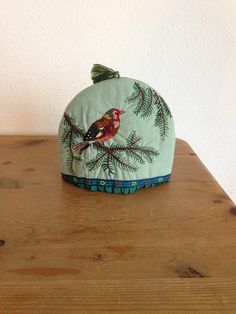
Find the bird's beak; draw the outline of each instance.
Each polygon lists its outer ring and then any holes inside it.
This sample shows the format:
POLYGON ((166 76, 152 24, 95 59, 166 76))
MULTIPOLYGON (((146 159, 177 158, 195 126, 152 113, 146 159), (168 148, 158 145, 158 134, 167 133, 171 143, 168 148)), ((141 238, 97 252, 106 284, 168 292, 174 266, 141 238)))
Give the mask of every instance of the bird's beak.
POLYGON ((123 114, 125 114, 127 112, 120 110, 120 115, 123 114))

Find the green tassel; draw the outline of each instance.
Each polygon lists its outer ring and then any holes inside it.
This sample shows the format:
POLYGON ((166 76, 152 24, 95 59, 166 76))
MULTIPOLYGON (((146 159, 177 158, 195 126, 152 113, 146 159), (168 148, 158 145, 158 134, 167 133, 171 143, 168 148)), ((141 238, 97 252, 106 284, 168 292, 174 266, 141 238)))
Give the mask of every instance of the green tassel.
POLYGON ((119 72, 107 67, 100 64, 94 64, 94 65, 91 71, 91 77, 94 84, 101 81, 114 78, 117 77, 119 78, 120 76, 119 72))

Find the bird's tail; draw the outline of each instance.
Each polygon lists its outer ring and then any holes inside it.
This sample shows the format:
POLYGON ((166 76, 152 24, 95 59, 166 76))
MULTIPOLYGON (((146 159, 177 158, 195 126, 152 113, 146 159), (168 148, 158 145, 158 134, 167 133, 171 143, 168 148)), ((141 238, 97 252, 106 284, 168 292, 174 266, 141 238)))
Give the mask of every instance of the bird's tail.
POLYGON ((73 145, 73 150, 80 153, 78 154, 80 154, 86 149, 87 149, 90 144, 87 142, 81 142, 79 143, 74 146, 73 145))

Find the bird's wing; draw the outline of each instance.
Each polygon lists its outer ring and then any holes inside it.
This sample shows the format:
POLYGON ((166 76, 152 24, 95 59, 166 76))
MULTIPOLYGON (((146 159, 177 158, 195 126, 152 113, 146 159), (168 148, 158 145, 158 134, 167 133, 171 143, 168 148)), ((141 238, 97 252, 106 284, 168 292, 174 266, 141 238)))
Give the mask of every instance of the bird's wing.
POLYGON ((109 128, 112 124, 112 120, 103 119, 103 118, 101 119, 96 121, 92 124, 87 132, 84 137, 84 141, 93 141, 99 138, 104 134, 108 127, 109 128))

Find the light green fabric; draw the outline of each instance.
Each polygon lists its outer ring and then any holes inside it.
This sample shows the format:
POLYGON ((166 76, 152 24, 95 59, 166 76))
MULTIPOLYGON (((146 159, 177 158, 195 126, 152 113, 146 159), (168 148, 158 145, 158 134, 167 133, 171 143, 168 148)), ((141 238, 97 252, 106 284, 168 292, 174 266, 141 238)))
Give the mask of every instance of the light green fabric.
MULTIPOLYGON (((112 108, 117 108, 125 111, 126 113, 120 116, 120 127, 118 132, 114 138, 109 141, 104 143, 107 147, 113 144, 125 144, 128 136, 135 131, 136 136, 142 138, 139 142, 142 146, 155 148, 160 154, 152 158, 152 162, 144 161, 144 163, 140 163, 133 159, 129 156, 125 156, 126 160, 138 168, 134 171, 125 171, 116 165, 114 173, 109 173, 100 166, 99 168, 90 170, 86 163, 96 157, 98 153, 97 149, 92 145, 79 156, 75 155, 78 160, 73 159, 73 173, 69 170, 68 163, 68 148, 62 139, 65 134, 65 120, 63 116, 59 128, 59 137, 61 164, 61 173, 69 175, 73 175, 77 177, 94 178, 109 180, 136 180, 167 175, 171 173, 174 153, 175 140, 174 125, 173 118, 168 116, 168 125, 167 136, 162 140, 159 127, 154 125, 156 113, 155 109, 149 116, 142 118, 140 114, 136 115, 134 112, 136 106, 135 102, 128 103, 127 100, 132 94, 134 90, 134 84, 137 83, 143 88, 149 88, 148 85, 137 80, 121 77, 123 78, 115 78, 99 82, 89 87, 82 91, 70 102, 65 111, 68 116, 72 119, 75 125, 86 132, 93 122, 101 118, 105 112, 112 108)), ((73 143, 82 142, 81 138, 73 138, 73 143)))

